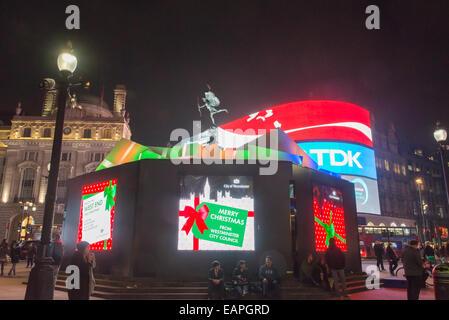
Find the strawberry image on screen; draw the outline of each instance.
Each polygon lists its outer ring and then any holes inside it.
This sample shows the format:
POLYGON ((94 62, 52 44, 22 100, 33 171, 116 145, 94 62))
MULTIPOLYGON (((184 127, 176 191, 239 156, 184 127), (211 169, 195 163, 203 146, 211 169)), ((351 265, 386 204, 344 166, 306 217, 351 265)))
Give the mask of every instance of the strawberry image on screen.
POLYGON ((344 210, 342 193, 335 188, 322 185, 320 186, 314 186, 313 191, 314 220, 315 228, 315 232, 316 252, 325 252, 329 246, 329 241, 331 238, 335 238, 337 246, 343 251, 347 251, 344 210))

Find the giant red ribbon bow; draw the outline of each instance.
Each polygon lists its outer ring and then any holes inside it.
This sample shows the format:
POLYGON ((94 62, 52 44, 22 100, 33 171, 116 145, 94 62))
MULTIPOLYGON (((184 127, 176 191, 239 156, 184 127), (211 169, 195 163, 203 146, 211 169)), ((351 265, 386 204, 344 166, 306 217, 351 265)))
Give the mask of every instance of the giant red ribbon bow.
POLYGON ((203 234, 205 230, 209 230, 206 224, 205 225, 205 220, 207 217, 209 213, 209 209, 208 209, 207 205, 203 205, 199 210, 200 211, 197 211, 193 208, 189 206, 186 206, 184 210, 180 212, 180 215, 188 219, 184 225, 181 231, 185 231, 187 235, 189 234, 193 226, 194 222, 196 222, 196 224, 201 234, 203 234))

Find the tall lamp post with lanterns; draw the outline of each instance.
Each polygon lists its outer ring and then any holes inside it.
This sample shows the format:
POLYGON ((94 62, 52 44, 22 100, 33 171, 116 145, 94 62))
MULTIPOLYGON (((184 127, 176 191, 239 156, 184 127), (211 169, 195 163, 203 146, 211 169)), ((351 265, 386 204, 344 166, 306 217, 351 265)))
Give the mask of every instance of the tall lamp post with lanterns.
POLYGON ((58 108, 57 112, 51 160, 51 169, 49 173, 47 190, 46 194, 43 221, 41 239, 35 267, 30 272, 25 298, 27 300, 52 300, 54 296, 54 287, 55 283, 54 278, 53 259, 47 256, 48 249, 51 241, 51 233, 53 224, 58 175, 61 154, 63 131, 63 125, 65 113, 66 102, 69 94, 68 91, 71 85, 70 80, 77 66, 77 58, 72 54, 71 44, 68 49, 60 53, 57 59, 57 65, 60 72, 60 79, 56 84, 53 80, 53 84, 58 88, 58 108))
POLYGON ((449 146, 447 143, 447 133, 446 129, 440 126, 440 122, 437 120, 436 127, 434 133, 434 137, 439 146, 440 159, 441 161, 443 178, 445 187, 446 201, 446 213, 449 214, 449 194, 448 181, 449 177, 448 172, 448 159, 446 155, 449 148, 449 146))
POLYGON ((438 144, 439 144, 440 150, 440 156, 443 173, 444 183, 445 185, 446 197, 448 209, 449 209, 449 197, 448 180, 447 182, 448 176, 448 168, 447 161, 446 152, 449 148, 449 146, 447 143, 447 131, 443 128, 441 127, 439 122, 437 122, 437 126, 434 132, 434 137, 438 144))

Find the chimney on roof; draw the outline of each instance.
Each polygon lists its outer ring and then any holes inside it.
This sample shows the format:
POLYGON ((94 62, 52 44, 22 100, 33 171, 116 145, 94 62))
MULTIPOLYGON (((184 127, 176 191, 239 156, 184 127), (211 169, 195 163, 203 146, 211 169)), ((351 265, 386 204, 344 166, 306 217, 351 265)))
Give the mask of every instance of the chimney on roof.
POLYGON ((118 116, 124 114, 126 110, 126 99, 127 93, 126 86, 124 85, 116 85, 115 89, 114 90, 114 103, 113 110, 114 114, 118 116))

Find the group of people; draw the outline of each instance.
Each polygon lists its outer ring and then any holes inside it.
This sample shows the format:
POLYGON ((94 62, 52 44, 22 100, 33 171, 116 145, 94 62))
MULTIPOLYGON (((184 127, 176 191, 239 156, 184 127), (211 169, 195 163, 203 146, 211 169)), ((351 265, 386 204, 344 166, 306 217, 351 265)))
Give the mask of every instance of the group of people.
POLYGON ((1 271, 0 276, 4 276, 4 268, 5 266, 8 262, 8 255, 11 263, 11 267, 8 273, 8 276, 16 276, 16 266, 20 261, 20 249, 19 244, 17 241, 13 240, 10 246, 5 239, 4 238, 0 245, 0 259, 1 271))
POLYGON ((407 282, 407 296, 408 300, 418 300, 421 288, 425 287, 425 282, 428 275, 425 271, 426 267, 432 268, 438 258, 447 258, 449 255, 447 244, 440 247, 433 247, 429 241, 420 244, 417 240, 413 240, 408 243, 404 244, 404 249, 400 258, 394 249, 392 243, 388 243, 386 250, 380 241, 375 241, 374 250, 379 271, 383 271, 385 270, 383 262, 384 256, 388 259, 390 268, 388 269, 393 277, 401 258, 404 268, 404 271, 407 282))
MULTIPOLYGON (((393 247, 392 243, 388 243, 386 250, 384 246, 380 241, 376 241, 374 245, 374 251, 376 258, 379 271, 385 271, 383 261, 385 256, 389 263, 389 270, 391 275, 394 276, 400 259, 393 247)), ((440 247, 436 247, 434 248, 430 242, 426 241, 425 243, 418 243, 418 250, 423 260, 425 260, 429 265, 431 269, 434 264, 437 258, 440 257, 448 257, 449 255, 447 245, 443 245, 440 247)))
MULTIPOLYGON (((11 242, 10 246, 4 238, 0 245, 0 262, 1 270, 0 276, 4 276, 4 268, 8 261, 8 256, 11 263, 11 268, 8 273, 8 276, 16 276, 16 265, 20 262, 21 258, 21 250, 20 243, 15 240, 11 242)), ((50 245, 50 256, 52 256, 54 260, 53 266, 57 269, 56 273, 59 272, 59 267, 62 261, 62 257, 63 253, 62 244, 59 234, 53 234, 53 241, 50 245)), ((30 243, 26 249, 25 257, 27 261, 26 268, 32 268, 35 263, 37 254, 37 247, 35 243, 30 243)))
POLYGON ((315 258, 310 252, 302 263, 300 269, 300 280, 302 283, 322 287, 327 290, 330 290, 329 275, 332 275, 333 285, 335 295, 348 298, 345 275, 344 270, 346 265, 345 256, 341 249, 337 246, 334 238, 331 238, 329 242, 329 246, 325 254, 315 258), (342 291, 339 287, 341 283, 342 291))
MULTIPOLYGON (((279 297, 280 285, 280 275, 277 269, 273 266, 272 257, 268 256, 265 259, 265 263, 259 268, 258 277, 262 291, 262 295, 265 297, 271 296, 275 297, 279 297)), ((221 300, 225 298, 225 281, 224 272, 219 261, 215 260, 212 264, 212 267, 209 271, 209 275, 208 279, 209 283, 208 291, 210 299, 216 299, 221 300)), ((232 273, 232 284, 238 295, 238 296, 243 297, 249 293, 249 288, 250 284, 249 279, 249 273, 246 261, 240 260, 237 264, 232 273)))
POLYGON ((398 266, 399 258, 392 245, 392 243, 388 243, 386 250, 384 246, 380 241, 376 241, 374 245, 374 252, 376 257, 378 270, 381 271, 385 271, 385 268, 383 262, 385 256, 389 262, 389 271, 392 276, 396 275, 394 273, 398 266))

